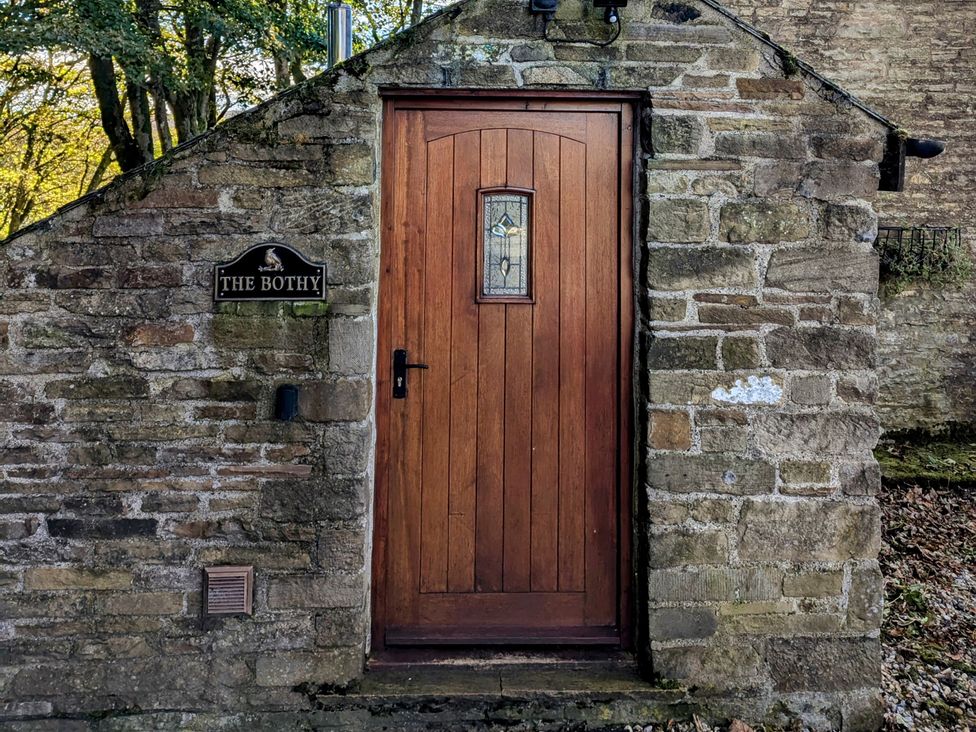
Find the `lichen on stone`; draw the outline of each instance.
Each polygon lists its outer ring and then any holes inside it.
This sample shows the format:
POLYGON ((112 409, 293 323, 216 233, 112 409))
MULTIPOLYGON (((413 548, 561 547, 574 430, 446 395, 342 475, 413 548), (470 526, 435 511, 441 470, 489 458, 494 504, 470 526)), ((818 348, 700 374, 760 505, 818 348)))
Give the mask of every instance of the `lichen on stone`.
POLYGON ((768 376, 759 377, 751 374, 745 381, 739 378, 731 388, 717 387, 710 393, 713 399, 721 402, 743 404, 775 404, 781 401, 783 394, 782 388, 778 385, 768 376))

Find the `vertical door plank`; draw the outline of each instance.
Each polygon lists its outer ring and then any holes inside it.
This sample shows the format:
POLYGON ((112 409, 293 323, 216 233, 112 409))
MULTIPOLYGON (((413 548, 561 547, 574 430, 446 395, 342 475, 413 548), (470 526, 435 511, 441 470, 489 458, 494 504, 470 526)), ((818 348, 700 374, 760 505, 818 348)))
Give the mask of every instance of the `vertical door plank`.
MULTIPOLYGON (((533 306, 519 303, 506 305, 505 422, 504 530, 504 590, 508 592, 522 592, 531 590, 531 572, 532 457, 531 442, 533 401, 532 376, 533 306)), ((529 188, 533 183, 533 134, 530 130, 509 129, 508 136, 507 186, 529 188)))
MULTIPOLYGON (((496 592, 503 590, 504 505, 503 488, 504 466, 505 334, 505 306, 481 303, 479 308, 478 387, 478 453, 477 457, 476 591, 496 592)), ((481 134, 481 187, 505 185, 507 139, 506 130, 483 130, 481 134)), ((475 242, 476 252, 480 256, 481 242, 475 242)))
MULTIPOLYGON (((417 623, 420 556, 421 466, 421 430, 422 408, 419 383, 415 381, 409 398, 395 401, 391 410, 392 470, 388 511, 396 519, 390 523, 391 534, 388 576, 391 590, 388 605, 392 624, 417 623)), ((422 315, 424 296, 424 258, 426 174, 422 118, 419 112, 398 112, 398 128, 396 137, 397 167, 402 183, 396 187, 395 215, 396 239, 402 241, 402 256, 397 258, 397 279, 402 281, 401 300, 394 309, 392 348, 406 348, 412 354, 422 353, 422 315)))
POLYGON ((453 211, 453 186, 454 152, 453 137, 445 137, 427 144, 427 194, 424 269, 425 277, 423 319, 424 327, 424 351, 409 355, 428 364, 429 370, 411 370, 408 378, 416 384, 422 381, 423 426, 422 449, 421 569, 420 592, 443 592, 447 590, 451 401, 451 306, 453 211))
POLYGON ((585 198, 587 149, 583 144, 562 137, 560 156, 560 337, 559 479, 559 591, 580 591, 584 590, 585 444, 585 406, 584 375, 586 359, 585 342, 585 282, 586 276, 585 245, 586 215, 585 198))
POLYGON ((474 590, 476 485, 477 476, 478 404, 478 307, 475 290, 476 220, 477 190, 480 184, 480 132, 469 132, 455 136, 454 171, 453 272, 451 378, 451 416, 448 592, 470 592, 474 590))
POLYGON ((532 376, 531 587, 532 591, 556 591, 558 587, 559 391, 559 303, 560 235, 559 224, 560 202, 560 138, 554 135, 536 132, 534 159, 534 227, 533 289, 534 295, 532 376))
POLYGON ((617 589, 616 562, 617 472, 616 468, 618 323, 617 319, 618 253, 618 118, 611 114, 592 114, 588 116, 586 186, 586 316, 585 339, 587 356, 585 373, 586 417, 586 474, 587 496, 586 519, 586 621, 590 624, 613 624, 616 620, 617 589))

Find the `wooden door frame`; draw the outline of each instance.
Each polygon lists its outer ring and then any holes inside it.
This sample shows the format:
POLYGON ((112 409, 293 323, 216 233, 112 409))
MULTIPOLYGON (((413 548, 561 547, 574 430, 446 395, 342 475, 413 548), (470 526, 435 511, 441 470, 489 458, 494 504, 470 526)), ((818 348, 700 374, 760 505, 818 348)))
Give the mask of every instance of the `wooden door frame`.
POLYGON ((619 265, 618 446, 618 617, 621 648, 630 649, 634 641, 633 557, 634 527, 633 444, 635 409, 633 370, 635 328, 634 252, 635 222, 634 196, 637 135, 635 122, 642 94, 638 92, 406 89, 380 89, 382 99, 380 263, 377 317, 376 392, 374 401, 376 432, 371 580, 371 627, 370 654, 385 652, 387 543, 389 526, 388 505, 390 457, 391 357, 393 345, 391 332, 392 302, 389 255, 394 234, 395 140, 395 111, 402 109, 529 110, 593 112, 614 112, 620 115, 618 198, 619 265))

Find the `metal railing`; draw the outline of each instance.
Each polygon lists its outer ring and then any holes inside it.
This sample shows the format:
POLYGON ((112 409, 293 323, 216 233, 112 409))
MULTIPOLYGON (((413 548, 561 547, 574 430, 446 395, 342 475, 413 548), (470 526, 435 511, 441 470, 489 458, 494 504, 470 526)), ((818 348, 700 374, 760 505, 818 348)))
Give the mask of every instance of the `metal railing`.
POLYGON ((961 246, 961 229, 957 227, 907 227, 879 226, 875 247, 879 253, 882 269, 903 276, 930 276, 949 271, 956 263, 961 246))

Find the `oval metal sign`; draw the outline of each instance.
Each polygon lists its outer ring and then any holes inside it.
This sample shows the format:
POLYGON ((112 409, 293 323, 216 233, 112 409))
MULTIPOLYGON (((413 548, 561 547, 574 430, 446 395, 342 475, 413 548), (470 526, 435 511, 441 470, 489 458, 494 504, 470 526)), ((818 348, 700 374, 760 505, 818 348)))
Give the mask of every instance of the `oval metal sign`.
POLYGON ((325 264, 312 262, 290 246, 277 242, 267 242, 251 247, 232 261, 217 264, 214 269, 214 301, 290 300, 294 301, 325 300, 327 295, 327 269, 325 264))

